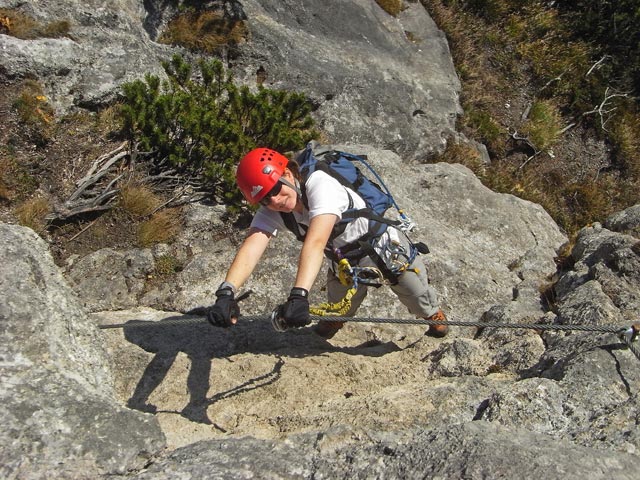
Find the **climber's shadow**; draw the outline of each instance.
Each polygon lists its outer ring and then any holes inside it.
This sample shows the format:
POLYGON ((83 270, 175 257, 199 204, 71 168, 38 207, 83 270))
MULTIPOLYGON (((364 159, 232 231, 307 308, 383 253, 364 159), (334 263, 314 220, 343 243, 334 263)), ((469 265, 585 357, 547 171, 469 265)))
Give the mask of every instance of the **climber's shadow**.
POLYGON ((180 414, 193 421, 201 423, 211 423, 206 414, 207 398, 212 359, 228 355, 228 349, 220 340, 214 329, 206 325, 175 325, 170 322, 158 321, 151 325, 124 327, 124 333, 126 340, 155 355, 146 367, 131 396, 127 403, 127 407, 154 414, 158 409, 148 401, 150 396, 162 383, 180 352, 184 353, 190 361, 190 367, 187 379, 187 387, 189 394, 189 402, 180 414))
MULTIPOLYGON (((228 329, 214 327, 205 322, 192 324, 176 322, 176 316, 164 320, 140 324, 139 320, 130 321, 123 329, 126 340, 155 355, 146 367, 131 396, 127 403, 127 407, 150 413, 158 412, 157 407, 149 402, 150 396, 163 382, 180 352, 187 356, 191 364, 187 379, 189 402, 180 412, 175 412, 194 422, 212 424, 207 415, 207 407, 219 400, 274 383, 280 376, 280 371, 284 363, 282 357, 303 357, 320 355, 335 351, 356 355, 379 356, 399 349, 394 343, 385 344, 368 342, 356 347, 336 347, 307 329, 281 333, 275 332, 268 321, 257 321, 240 324, 228 329), (226 358, 239 353, 271 354, 277 359, 272 371, 243 383, 227 391, 215 393, 211 398, 207 398, 210 382, 212 358, 226 358)), ((189 316, 180 316, 177 320, 186 320, 189 316)))

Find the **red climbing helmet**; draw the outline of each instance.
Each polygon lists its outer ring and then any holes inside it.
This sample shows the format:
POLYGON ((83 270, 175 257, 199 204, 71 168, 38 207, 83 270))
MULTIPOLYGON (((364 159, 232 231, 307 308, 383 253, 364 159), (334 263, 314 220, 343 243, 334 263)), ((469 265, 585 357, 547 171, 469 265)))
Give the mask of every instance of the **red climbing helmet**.
POLYGON ((274 186, 283 174, 288 163, 288 159, 276 151, 266 148, 256 148, 245 155, 239 163, 236 173, 236 181, 238 186, 246 200, 252 204, 258 203, 274 186))

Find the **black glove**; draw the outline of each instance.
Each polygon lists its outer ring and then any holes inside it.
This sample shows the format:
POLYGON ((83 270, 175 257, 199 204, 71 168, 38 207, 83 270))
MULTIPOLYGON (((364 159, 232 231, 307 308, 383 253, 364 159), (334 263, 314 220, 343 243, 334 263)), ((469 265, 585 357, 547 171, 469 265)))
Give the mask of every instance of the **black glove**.
POLYGON ((208 308, 206 314, 207 319, 211 324, 215 326, 227 328, 233 325, 231 318, 233 317, 238 318, 240 315, 240 310, 234 295, 233 289, 230 284, 223 282, 215 293, 217 299, 214 305, 208 308))
POLYGON ((286 303, 279 305, 274 311, 272 317, 272 324, 277 331, 284 331, 290 328, 299 328, 311 324, 309 309, 308 292, 305 288, 294 287, 291 291, 286 303))

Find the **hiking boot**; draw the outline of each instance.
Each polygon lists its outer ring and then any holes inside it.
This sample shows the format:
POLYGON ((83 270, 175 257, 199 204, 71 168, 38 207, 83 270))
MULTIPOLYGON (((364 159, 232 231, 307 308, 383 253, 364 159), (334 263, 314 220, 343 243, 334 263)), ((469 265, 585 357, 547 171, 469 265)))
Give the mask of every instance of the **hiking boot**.
MULTIPOLYGON (((445 337, 448 333, 449 329, 448 325, 430 325, 425 335, 430 336, 436 338, 441 338, 445 337)), ((439 309, 436 313, 431 316, 426 318, 426 320, 438 321, 439 322, 444 322, 447 320, 445 314, 439 309)))
POLYGON ((313 329, 316 334, 326 339, 330 339, 343 327, 345 322, 339 321, 320 321, 313 329))

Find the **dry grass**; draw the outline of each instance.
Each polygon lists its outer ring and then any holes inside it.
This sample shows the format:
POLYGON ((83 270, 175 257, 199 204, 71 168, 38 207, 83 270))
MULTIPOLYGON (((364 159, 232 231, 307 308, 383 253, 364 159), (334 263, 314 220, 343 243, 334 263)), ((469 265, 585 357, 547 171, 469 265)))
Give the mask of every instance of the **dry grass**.
POLYGON ((182 270, 183 266, 181 262, 174 256, 169 254, 165 254, 158 257, 155 261, 155 275, 162 277, 167 277, 176 273, 182 270))
POLYGON ((47 214, 51 211, 48 201, 42 197, 34 197, 17 206, 14 212, 16 215, 21 225, 28 227, 39 233, 44 231, 47 223, 46 218, 47 214))
POLYGON ((404 9, 404 4, 402 0, 376 0, 376 3, 385 11, 389 14, 395 17, 404 9))
MULTIPOLYGON (((465 115, 458 120, 468 135, 485 144, 492 155, 502 155, 505 150, 507 132, 493 112, 503 108, 504 103, 501 93, 509 90, 505 79, 507 75, 492 66, 496 63, 493 55, 499 54, 501 50, 494 46, 501 41, 501 36, 490 26, 470 15, 448 7, 439 0, 422 0, 424 4, 439 27, 446 32, 457 72, 463 84, 461 100, 465 115)), ((517 77, 518 71, 512 66, 513 61, 506 56, 498 62, 508 71, 510 78, 517 77)))
POLYGON ((147 247, 159 243, 167 243, 173 240, 179 232, 181 228, 181 216, 177 210, 167 209, 158 212, 152 215, 150 219, 140 224, 138 231, 138 236, 139 244, 143 247, 147 247))
POLYGON ((21 121, 24 125, 26 134, 38 145, 44 145, 49 141, 53 132, 54 124, 54 111, 45 95, 42 86, 37 82, 33 80, 26 80, 23 85, 22 91, 14 102, 13 107, 18 113, 21 121))
POLYGON ((17 162, 9 147, 5 146, 0 148, 0 200, 7 202, 20 201, 32 196, 37 187, 37 181, 26 162, 17 162))
POLYGON ((13 195, 9 178, 11 174, 10 170, 11 168, 11 163, 8 159, 0 158, 0 200, 8 202, 12 200, 13 195))
POLYGON ((640 181, 640 115, 629 112, 625 112, 622 116, 619 121, 613 124, 611 134, 620 165, 629 178, 636 181, 640 181))
POLYGON ((245 21, 227 19, 220 13, 212 11, 197 12, 193 11, 188 12, 180 14, 170 21, 166 29, 160 36, 158 42, 163 43, 182 46, 191 50, 209 53, 218 53, 222 48, 239 44, 247 40, 249 33, 248 27, 245 21))
POLYGON ((438 159, 448 163, 458 163, 466 166, 475 171, 481 171, 483 167, 480 154, 474 147, 466 144, 453 142, 448 142, 445 150, 438 159))
POLYGON ((58 38, 68 36, 71 25, 68 20, 61 20, 48 23, 43 25, 32 18, 16 10, 10 9, 0 9, 0 32, 18 38, 28 40, 45 37, 50 38, 58 38))
POLYGON ((508 0, 473 0, 469 2, 454 2, 443 0, 421 0, 434 20, 447 36, 456 68, 462 83, 461 102, 465 113, 459 120, 459 128, 466 136, 486 144, 492 160, 491 165, 484 165, 459 146, 450 146, 440 159, 466 164, 490 189, 513 194, 541 205, 570 236, 585 224, 602 220, 612 213, 640 201, 638 184, 640 175, 640 115, 628 105, 616 105, 616 120, 609 122, 607 132, 595 125, 598 121, 585 121, 579 130, 597 142, 604 135, 614 146, 613 168, 605 169, 607 158, 597 157, 589 148, 581 149, 578 136, 561 135, 564 126, 576 123, 583 113, 594 108, 591 99, 595 74, 585 81, 585 75, 593 62, 593 54, 586 43, 573 41, 557 11, 543 2, 519 2, 508 0), (535 158, 512 132, 527 139, 539 153, 535 158))
POLYGON ((557 142, 562 125, 560 113, 558 109, 551 101, 544 100, 534 101, 527 120, 522 127, 522 132, 539 151, 544 151, 550 148, 557 142))
POLYGON ((139 185, 134 183, 130 183, 123 186, 120 191, 119 207, 135 217, 141 218, 152 214, 162 203, 161 198, 154 193, 150 188, 144 185, 139 185))

